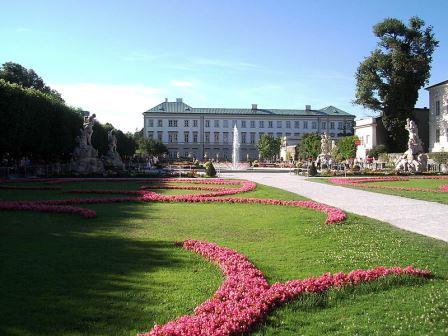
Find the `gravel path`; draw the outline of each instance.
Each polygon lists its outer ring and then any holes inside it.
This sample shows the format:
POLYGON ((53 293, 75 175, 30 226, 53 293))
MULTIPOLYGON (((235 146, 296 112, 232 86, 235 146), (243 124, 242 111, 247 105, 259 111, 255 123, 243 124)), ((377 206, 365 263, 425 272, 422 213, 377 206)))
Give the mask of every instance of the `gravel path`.
POLYGON ((281 173, 243 173, 231 172, 220 174, 224 177, 247 179, 262 184, 283 189, 325 204, 339 208, 343 210, 389 223, 397 227, 448 242, 448 205, 390 195, 383 194, 314 182, 307 181, 305 177, 281 173))

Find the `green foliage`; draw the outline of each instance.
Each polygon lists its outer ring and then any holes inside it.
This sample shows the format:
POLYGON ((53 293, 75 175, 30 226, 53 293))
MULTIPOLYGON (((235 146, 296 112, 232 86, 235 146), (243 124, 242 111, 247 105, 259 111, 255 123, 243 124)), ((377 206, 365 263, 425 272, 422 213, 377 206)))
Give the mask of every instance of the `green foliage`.
POLYGON ((312 176, 316 176, 318 174, 316 166, 314 161, 312 161, 311 165, 308 169, 308 175, 312 177, 312 176))
POLYGON ((10 62, 5 62, 0 68, 0 78, 8 82, 12 83, 17 84, 25 88, 31 88, 50 95, 55 99, 61 102, 64 102, 59 92, 55 91, 45 84, 42 78, 38 76, 36 72, 32 69, 27 69, 21 65, 16 63, 10 62))
POLYGON ((306 159, 311 158, 315 159, 320 154, 320 150, 321 138, 318 134, 312 133, 308 134, 305 134, 303 137, 301 142, 296 146, 296 150, 297 156, 300 159, 306 159))
POLYGON ((386 146, 384 145, 378 145, 374 147, 368 152, 368 157, 372 157, 373 158, 378 159, 379 155, 387 152, 386 146))
POLYGON ((215 177, 217 173, 215 168, 212 162, 210 161, 209 161, 205 163, 206 172, 206 176, 209 177, 215 177))
POLYGON ((277 154, 278 156, 280 152, 281 140, 280 138, 275 138, 266 134, 263 134, 260 138, 257 144, 257 146, 261 158, 272 160, 274 159, 277 154))
POLYGON ((354 158, 356 155, 357 146, 355 144, 355 140, 359 140, 357 136, 347 136, 339 139, 337 143, 338 151, 339 154, 342 159, 345 159, 354 158))
POLYGON ((425 27, 424 21, 417 17, 412 17, 407 26, 401 20, 390 18, 386 19, 373 27, 374 35, 379 38, 378 47, 359 66, 356 73, 357 86, 355 103, 372 110, 381 112, 383 122, 387 135, 387 146, 390 152, 400 152, 404 150, 406 143, 406 132, 404 128, 406 119, 411 117, 412 111, 418 98, 418 91, 429 79, 433 52, 438 45, 438 41, 434 37, 431 26, 425 27))
POLYGON ((440 164, 444 163, 448 163, 448 152, 430 152, 432 153, 428 153, 429 158, 440 164))
POLYGON ((153 156, 157 156, 168 153, 168 149, 167 148, 163 143, 158 140, 145 138, 146 137, 142 137, 137 139, 138 149, 140 153, 140 154, 144 155, 153 156))

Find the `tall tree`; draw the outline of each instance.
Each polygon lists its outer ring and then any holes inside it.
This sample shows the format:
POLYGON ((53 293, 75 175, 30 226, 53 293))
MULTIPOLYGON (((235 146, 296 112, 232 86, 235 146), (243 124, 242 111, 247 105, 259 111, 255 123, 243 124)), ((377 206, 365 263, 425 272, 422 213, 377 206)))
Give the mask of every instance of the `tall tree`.
POLYGON ((25 88, 31 88, 50 95, 60 102, 64 102, 59 92, 50 88, 50 87, 45 84, 42 78, 38 76, 36 72, 32 69, 28 69, 19 64, 11 62, 5 62, 0 68, 0 79, 3 79, 8 82, 13 83, 20 85, 25 88))
POLYGON ((280 154, 281 139, 279 138, 275 138, 266 134, 263 134, 260 138, 257 144, 257 147, 259 151, 261 158, 269 159, 270 160, 274 160, 275 156, 280 154))
POLYGON ((300 159, 316 158, 320 153, 321 145, 321 138, 318 134, 310 133, 304 135, 300 143, 296 146, 296 150, 297 156, 300 159))
POLYGON ((406 140, 406 132, 404 128, 406 120, 410 116, 418 98, 418 90, 427 83, 429 78, 433 53, 439 42, 433 37, 432 26, 425 27, 425 22, 418 17, 412 17, 407 25, 398 19, 388 18, 373 27, 373 32, 379 39, 377 48, 359 66, 356 73, 356 96, 355 103, 372 110, 380 112, 387 135, 387 146, 389 151, 401 151, 405 148, 406 140))

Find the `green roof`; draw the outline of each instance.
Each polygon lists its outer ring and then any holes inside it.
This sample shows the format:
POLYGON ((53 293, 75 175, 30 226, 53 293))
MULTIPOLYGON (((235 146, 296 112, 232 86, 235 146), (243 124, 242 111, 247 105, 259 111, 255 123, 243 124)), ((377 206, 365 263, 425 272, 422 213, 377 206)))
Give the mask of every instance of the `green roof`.
POLYGON ((262 109, 258 108, 254 110, 250 108, 194 108, 181 101, 175 102, 168 102, 166 101, 144 112, 145 113, 172 113, 205 114, 228 115, 269 115, 292 116, 347 116, 355 117, 355 116, 333 106, 328 106, 318 110, 307 110, 285 109, 262 109))

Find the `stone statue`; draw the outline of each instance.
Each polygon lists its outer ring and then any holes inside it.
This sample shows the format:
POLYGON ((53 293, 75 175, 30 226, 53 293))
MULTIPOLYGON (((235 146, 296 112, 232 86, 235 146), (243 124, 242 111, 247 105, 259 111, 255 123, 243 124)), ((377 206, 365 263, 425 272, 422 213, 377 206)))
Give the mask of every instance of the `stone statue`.
POLYGON ((396 163, 395 170, 403 172, 409 172, 416 173, 423 172, 427 170, 427 163, 428 157, 423 151, 423 145, 421 140, 418 135, 418 128, 415 122, 407 118, 405 128, 409 132, 408 148, 404 154, 398 159, 396 163))
POLYGON ((108 133, 109 151, 111 151, 115 152, 117 148, 117 139, 114 133, 114 129, 111 129, 108 133))
POLYGON ((126 169, 120 155, 117 151, 117 139, 115 135, 115 130, 111 129, 108 133, 108 142, 109 150, 102 158, 105 168, 109 171, 115 171, 113 172, 122 171, 126 169))
POLYGON ((93 128, 96 116, 95 114, 92 114, 92 116, 86 117, 88 116, 84 117, 84 122, 83 127, 84 131, 83 133, 86 139, 86 141, 87 145, 92 146, 91 139, 93 132, 93 128))
POLYGON ((318 156, 315 162, 316 166, 320 168, 324 166, 328 166, 331 162, 331 155, 332 145, 330 144, 330 140, 326 131, 321 136, 321 152, 318 156))

